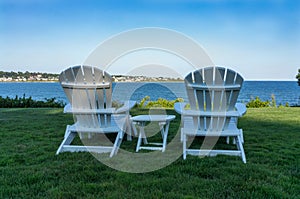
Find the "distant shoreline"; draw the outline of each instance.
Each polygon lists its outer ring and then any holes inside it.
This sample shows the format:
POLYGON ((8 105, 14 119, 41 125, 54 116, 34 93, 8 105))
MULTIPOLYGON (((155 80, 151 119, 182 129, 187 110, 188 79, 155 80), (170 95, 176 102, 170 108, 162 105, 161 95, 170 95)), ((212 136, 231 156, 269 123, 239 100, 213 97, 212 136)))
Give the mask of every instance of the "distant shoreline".
MULTIPOLYGON (((160 82, 177 83, 184 83, 184 80, 173 80, 157 81, 159 80, 153 81, 146 80, 144 81, 112 81, 115 83, 145 83, 160 82)), ((59 83, 59 81, 0 81, 0 83, 59 83)), ((297 83, 297 81, 295 80, 245 80, 245 82, 293 82, 297 83)))
MULTIPOLYGON (((115 83, 150 83, 161 82, 176 83, 181 83, 185 82, 183 80, 173 81, 169 80, 171 81, 116 81, 118 82, 114 81, 112 82, 115 83)), ((59 83, 59 81, 0 81, 0 83, 59 83)))
POLYGON ((59 81, 0 81, 0 83, 59 83, 59 81))

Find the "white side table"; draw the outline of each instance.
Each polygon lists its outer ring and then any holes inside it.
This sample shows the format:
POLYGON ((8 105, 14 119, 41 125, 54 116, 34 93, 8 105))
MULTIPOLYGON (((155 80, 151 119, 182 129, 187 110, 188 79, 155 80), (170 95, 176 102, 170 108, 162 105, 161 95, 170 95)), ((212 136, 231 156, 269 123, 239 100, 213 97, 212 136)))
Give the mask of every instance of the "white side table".
POLYGON ((136 148, 136 152, 137 152, 141 149, 156 150, 160 150, 164 152, 166 148, 167 138, 170 122, 171 121, 175 119, 175 115, 139 115, 131 118, 132 121, 136 123, 139 127, 140 131, 139 130, 138 142, 136 148), (157 146, 141 146, 142 142, 142 138, 144 143, 144 144, 148 144, 144 130, 146 123, 147 122, 158 122, 161 130, 161 133, 163 141, 162 143, 149 143, 149 144, 154 145, 159 145, 157 146))

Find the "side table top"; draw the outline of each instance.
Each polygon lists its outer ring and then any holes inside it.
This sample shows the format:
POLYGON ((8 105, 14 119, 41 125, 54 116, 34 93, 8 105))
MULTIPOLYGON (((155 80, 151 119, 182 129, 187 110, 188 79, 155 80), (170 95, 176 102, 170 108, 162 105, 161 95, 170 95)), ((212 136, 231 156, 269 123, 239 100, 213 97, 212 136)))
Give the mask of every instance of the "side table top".
POLYGON ((175 115, 138 115, 133 117, 132 116, 131 120, 137 122, 154 121, 159 122, 170 121, 175 119, 175 115))

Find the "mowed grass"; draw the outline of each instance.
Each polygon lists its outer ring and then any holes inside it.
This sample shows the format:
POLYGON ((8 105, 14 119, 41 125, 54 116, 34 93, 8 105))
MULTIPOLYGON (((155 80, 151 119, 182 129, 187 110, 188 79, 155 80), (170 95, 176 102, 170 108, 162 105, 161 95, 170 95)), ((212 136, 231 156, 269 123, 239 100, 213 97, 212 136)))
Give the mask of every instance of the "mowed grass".
MULTIPOLYGON (((249 109, 246 115, 239 120, 239 127, 243 129, 245 140, 244 146, 248 163, 244 165, 239 157, 223 156, 200 158, 188 155, 185 161, 180 157, 167 167, 152 172, 136 174, 117 171, 103 164, 88 153, 65 153, 54 155, 63 138, 66 125, 74 123, 72 115, 63 114, 61 109, 50 109, 0 109, 0 198, 300 198, 300 108, 271 108, 249 109)), ((181 118, 177 115, 176 120, 171 123, 169 140, 177 133, 181 118)), ((122 144, 122 148, 129 151, 134 151, 136 144, 136 138, 131 142, 125 140, 122 144)), ((133 110, 132 115, 147 114, 149 110, 133 110)), ((171 109, 168 114, 175 114, 171 109)))

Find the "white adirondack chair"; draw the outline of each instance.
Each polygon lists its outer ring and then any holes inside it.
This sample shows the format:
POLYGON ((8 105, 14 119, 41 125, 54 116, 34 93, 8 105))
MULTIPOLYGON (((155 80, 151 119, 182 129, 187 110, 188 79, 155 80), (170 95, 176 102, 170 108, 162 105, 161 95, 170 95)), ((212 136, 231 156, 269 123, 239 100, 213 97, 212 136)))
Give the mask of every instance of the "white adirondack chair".
POLYGON ((181 114, 182 124, 181 134, 183 145, 183 159, 186 159, 186 154, 202 156, 214 156, 219 154, 228 155, 240 156, 245 164, 246 162, 246 157, 244 152, 243 143, 244 142, 242 129, 237 129, 237 118, 243 116, 246 112, 246 106, 240 103, 236 103, 241 88, 243 83, 243 79, 241 75, 232 70, 221 67, 206 67, 192 72, 185 77, 186 90, 190 104, 190 109, 185 109, 186 103, 175 103, 175 111, 181 114), (234 138, 234 142, 237 146, 237 150, 218 150, 212 149, 219 137, 230 137, 234 138), (189 146, 193 140, 193 139, 188 140, 188 137, 194 137, 196 136, 203 136, 205 137, 201 147, 198 149, 190 149, 189 146))
POLYGON ((129 111, 136 103, 132 101, 125 103, 123 107, 116 109, 112 107, 112 79, 109 74, 95 67, 85 66, 75 66, 67 69, 60 74, 59 80, 70 103, 64 107, 64 112, 73 114, 75 122, 73 125, 67 125, 64 138, 56 153, 57 154, 67 151, 71 152, 86 151, 101 153, 110 152, 110 157, 112 157, 117 151, 120 146, 123 136, 129 121, 129 111), (78 132, 82 140, 84 145, 70 145, 78 132), (108 133, 113 133, 117 135, 113 144, 110 141, 104 134, 108 133), (89 142, 96 144, 94 145, 88 145, 89 142), (85 143, 82 139, 88 140, 85 143))

